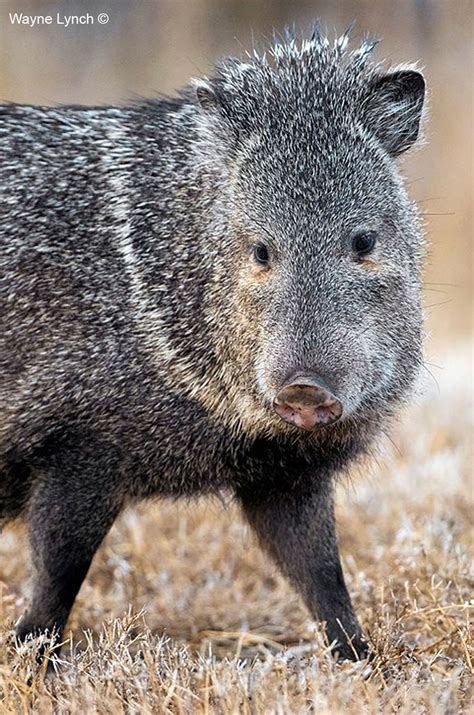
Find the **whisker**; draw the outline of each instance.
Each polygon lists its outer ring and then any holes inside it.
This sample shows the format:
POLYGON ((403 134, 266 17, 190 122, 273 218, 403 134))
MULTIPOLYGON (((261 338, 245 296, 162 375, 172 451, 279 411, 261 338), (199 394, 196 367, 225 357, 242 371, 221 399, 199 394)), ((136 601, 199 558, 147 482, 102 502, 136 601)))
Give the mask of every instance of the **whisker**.
POLYGON ((423 217, 428 216, 455 216, 457 212, 423 212, 422 215, 423 217))
POLYGON ((430 369, 429 370, 428 364, 422 361, 420 363, 420 367, 421 367, 425 370, 435 383, 438 395, 440 395, 441 391, 439 383, 437 379, 430 369))
POLYGON ((403 453, 400 447, 394 440, 390 434, 387 430, 382 430, 382 434, 386 437, 393 447, 399 457, 401 458, 403 457, 403 453))
POLYGON ((459 287, 459 285, 457 284, 441 282, 424 282, 424 286, 435 286, 454 287, 459 287))
POLYGON ((424 360, 424 364, 437 369, 440 370, 444 370, 444 366, 428 361, 424 360))

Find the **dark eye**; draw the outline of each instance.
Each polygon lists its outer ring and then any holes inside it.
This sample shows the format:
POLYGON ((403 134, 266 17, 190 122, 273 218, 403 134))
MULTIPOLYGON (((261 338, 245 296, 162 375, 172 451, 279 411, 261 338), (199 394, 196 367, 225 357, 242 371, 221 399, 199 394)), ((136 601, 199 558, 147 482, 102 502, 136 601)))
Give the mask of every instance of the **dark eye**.
POLYGON ((353 252, 357 258, 363 258, 372 252, 376 245, 378 237, 376 231, 360 229, 360 230, 355 231, 351 238, 351 247, 353 252))
POLYGON ((268 266, 269 260, 269 253, 267 247, 262 243, 257 243, 252 247, 254 260, 261 266, 268 266))

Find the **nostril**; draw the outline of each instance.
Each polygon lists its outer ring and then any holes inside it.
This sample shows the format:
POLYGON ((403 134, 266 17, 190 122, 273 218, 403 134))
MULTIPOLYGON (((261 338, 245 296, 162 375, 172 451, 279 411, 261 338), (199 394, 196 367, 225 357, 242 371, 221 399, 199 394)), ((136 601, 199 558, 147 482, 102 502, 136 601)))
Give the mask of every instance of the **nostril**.
POLYGON ((329 425, 334 423, 342 416, 343 408, 341 403, 318 378, 311 375, 296 375, 290 383, 285 385, 275 398, 274 403, 275 410, 283 420, 302 428, 310 430, 319 425, 329 425))
POLYGON ((321 424, 330 424, 338 420, 342 415, 342 405, 339 400, 335 399, 329 399, 327 400, 316 408, 317 416, 317 421, 321 424))

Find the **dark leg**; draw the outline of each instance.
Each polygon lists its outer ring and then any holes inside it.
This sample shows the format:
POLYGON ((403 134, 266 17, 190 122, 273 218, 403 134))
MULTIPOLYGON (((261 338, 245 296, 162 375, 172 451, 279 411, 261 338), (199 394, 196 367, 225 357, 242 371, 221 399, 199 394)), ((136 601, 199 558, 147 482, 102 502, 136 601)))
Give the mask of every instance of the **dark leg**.
POLYGON ((75 449, 72 445, 52 446, 42 452, 40 478, 35 487, 30 504, 30 537, 35 573, 31 605, 18 627, 17 635, 20 639, 46 631, 56 633, 57 639, 61 637, 76 596, 86 575, 95 552, 119 512, 122 500, 119 491, 117 461, 112 451, 88 442, 86 449, 81 445, 75 449))
POLYGON ((312 615, 326 622, 327 634, 329 642, 337 641, 337 650, 342 658, 354 660, 365 657, 367 649, 345 585, 337 546, 332 491, 330 485, 324 485, 311 492, 294 491, 271 493, 266 496, 240 495, 244 511, 250 523, 257 533, 262 544, 301 594, 312 615))

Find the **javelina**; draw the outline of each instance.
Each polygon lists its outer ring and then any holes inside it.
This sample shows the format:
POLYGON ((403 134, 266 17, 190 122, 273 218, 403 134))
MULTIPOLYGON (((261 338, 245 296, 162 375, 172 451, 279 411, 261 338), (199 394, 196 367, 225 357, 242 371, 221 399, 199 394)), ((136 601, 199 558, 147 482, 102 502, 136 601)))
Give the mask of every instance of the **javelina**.
POLYGON ((343 578, 336 541, 333 506, 333 481, 387 426, 412 387, 421 360, 420 259, 422 240, 418 216, 404 189, 395 160, 417 140, 424 95, 424 79, 410 67, 385 70, 371 59, 372 41, 350 50, 347 35, 331 43, 316 31, 308 40, 289 37, 243 60, 227 59, 217 66, 211 78, 196 81, 174 99, 147 100, 120 107, 47 106, 1 106, 1 194, 0 519, 28 516, 35 575, 32 602, 17 631, 20 638, 46 630, 61 633, 95 552, 120 510, 131 501, 148 497, 185 496, 231 491, 263 544, 304 598, 311 613, 326 622, 328 636, 343 657, 361 657, 367 650, 343 578))

